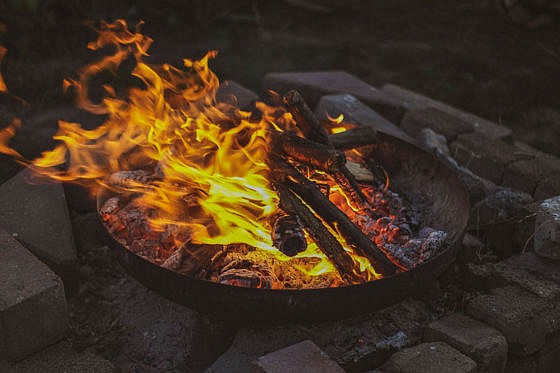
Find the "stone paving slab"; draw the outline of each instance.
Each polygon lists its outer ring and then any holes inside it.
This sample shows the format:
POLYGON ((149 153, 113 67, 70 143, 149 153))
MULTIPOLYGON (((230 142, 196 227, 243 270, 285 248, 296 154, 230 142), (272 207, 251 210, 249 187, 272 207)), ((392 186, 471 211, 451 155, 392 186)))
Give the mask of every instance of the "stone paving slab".
POLYGON ((75 265, 77 257, 74 245, 71 225, 63 187, 60 183, 34 179, 29 170, 24 170, 0 186, 0 226, 14 236, 32 252, 59 273, 75 265))
POLYGON ((40 350, 64 337, 68 325, 65 296, 62 282, 51 270, 20 244, 6 231, 0 230, 0 355, 9 360, 19 360, 30 354, 40 350))
POLYGON ((425 343, 399 351, 392 356, 388 362, 383 365, 382 369, 390 373, 447 373, 451 372, 458 373, 473 373, 477 371, 477 365, 473 360, 443 342, 434 342, 430 343, 425 343))
POLYGON ((541 203, 538 210, 535 223, 534 249, 537 254, 544 257, 555 261, 560 262, 560 195, 546 200, 541 203))
POLYGON ((348 94, 334 95, 323 96, 320 100, 315 111, 316 116, 321 120, 326 121, 328 117, 335 118, 342 113, 344 116, 344 122, 373 127, 378 131, 397 137, 409 142, 414 142, 414 139, 396 125, 389 121, 361 102, 353 96, 348 94))
POLYGON ((491 290, 490 294, 480 294, 469 302, 466 309, 468 315, 498 329, 507 338, 510 353, 519 356, 527 356, 541 349, 545 344, 546 340, 560 329, 560 311, 555 304, 518 287, 512 286, 506 286, 491 290))
POLYGON ((483 373, 503 372, 507 359, 508 346, 505 337, 497 330, 481 322, 475 320, 463 314, 455 313, 435 321, 427 326, 424 332, 424 342, 444 342, 474 360, 478 366, 478 372, 483 373))
POLYGON ((334 94, 350 94, 375 110, 383 116, 394 123, 400 123, 401 119, 404 114, 404 109, 400 106, 400 102, 392 96, 369 85, 350 73, 343 71, 319 71, 311 72, 268 73, 263 80, 263 91, 272 90, 284 95, 288 90, 296 89, 301 93, 308 103, 311 108, 315 108, 322 96, 334 94))
POLYGON ((321 373, 344 373, 345 371, 315 344, 308 340, 304 341, 260 357, 253 363, 253 372, 272 373, 283 373, 287 372, 294 373, 323 372, 321 373))
POLYGON ((454 140, 460 135, 472 132, 472 128, 470 124, 463 119, 432 107, 423 109, 415 109, 406 113, 401 123, 401 127, 409 134, 414 137, 417 137, 418 133, 424 128, 428 128, 445 137, 450 144, 454 140))
POLYGON ((511 129, 488 120, 481 118, 477 116, 460 110, 449 105, 403 88, 393 84, 386 84, 380 89, 397 99, 402 107, 407 111, 418 109, 430 108, 435 108, 439 110, 462 119, 469 124, 473 130, 482 134, 486 137, 492 139, 509 139, 512 133, 511 129))

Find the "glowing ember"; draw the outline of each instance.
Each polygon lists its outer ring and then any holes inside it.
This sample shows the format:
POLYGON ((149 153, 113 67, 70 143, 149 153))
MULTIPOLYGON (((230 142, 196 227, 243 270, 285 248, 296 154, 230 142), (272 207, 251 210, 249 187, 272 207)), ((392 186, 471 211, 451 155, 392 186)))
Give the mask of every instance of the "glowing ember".
MULTIPOLYGON (((270 151, 271 136, 284 131, 297 132, 292 116, 281 106, 270 106, 262 102, 257 103, 258 117, 229 104, 215 101, 219 80, 207 65, 217 54, 211 51, 200 60, 184 60, 184 69, 166 65, 152 65, 143 61, 153 40, 137 31, 130 31, 123 20, 111 23, 103 23, 98 31, 98 39, 87 46, 92 50, 112 48, 113 53, 83 68, 77 79, 64 81, 64 88, 75 91, 78 106, 93 113, 107 115, 107 120, 96 129, 86 130, 78 124, 61 121, 55 139, 60 142, 57 146, 31 162, 6 145, 19 125, 17 121, 0 132, 0 152, 12 155, 38 173, 57 180, 80 183, 90 188, 93 195, 106 188, 114 195, 99 210, 108 230, 127 248, 155 263, 184 274, 238 286, 273 288, 292 288, 338 286, 346 283, 323 252, 298 226, 299 222, 281 211, 267 161, 270 151), (104 97, 99 103, 90 98, 90 80, 106 71, 116 74, 122 63, 131 59, 136 62, 131 74, 138 83, 122 92, 122 87, 103 85, 104 97), (286 248, 289 257, 273 246, 273 242, 298 242, 298 248, 286 248), (272 234, 274 222, 284 227, 288 238, 272 234)), ((314 172, 300 167, 313 181, 330 188, 329 198, 373 241, 401 268, 410 268, 428 257, 407 262, 409 256, 396 253, 413 237, 401 199, 382 185, 378 188, 361 185, 375 212, 371 216, 352 209, 347 196, 326 172, 314 172)), ((343 239, 337 229, 329 228, 353 263, 353 282, 363 282, 379 278, 371 263, 343 239)), ((336 126, 331 132, 338 133, 346 129, 341 116, 332 120, 336 126)), ((423 240, 413 253, 422 253, 423 240)), ((6 87, 0 79, 0 89, 6 87)), ((0 49, 0 60, 5 50, 0 49)))

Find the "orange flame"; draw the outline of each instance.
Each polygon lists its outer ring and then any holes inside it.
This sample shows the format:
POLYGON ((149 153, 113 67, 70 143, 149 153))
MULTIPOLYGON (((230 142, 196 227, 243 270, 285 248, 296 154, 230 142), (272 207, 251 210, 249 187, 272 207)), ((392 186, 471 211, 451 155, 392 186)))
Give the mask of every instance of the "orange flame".
MULTIPOLYGON (((268 135, 271 131, 295 128, 292 118, 282 107, 272 107, 258 101, 257 107, 263 114, 257 121, 251 115, 229 104, 217 102, 215 97, 219 84, 218 77, 209 69, 208 62, 218 54, 213 50, 199 60, 185 59, 183 70, 166 64, 152 65, 143 61, 153 40, 138 31, 130 31, 124 21, 118 20, 112 23, 102 23, 98 31, 98 39, 87 46, 94 50, 112 46, 113 53, 82 69, 77 79, 65 79, 64 90, 72 89, 76 94, 78 107, 93 113, 107 115, 107 121, 93 130, 83 129, 80 124, 61 121, 54 139, 60 141, 57 146, 31 162, 6 145, 20 123, 16 122, 0 132, 0 151, 15 156, 35 171, 56 180, 78 182, 88 186, 94 191, 101 187, 108 187, 122 193, 142 192, 138 202, 159 212, 149 221, 156 228, 169 224, 180 225, 189 231, 192 242, 196 244, 245 244, 264 250, 262 255, 271 255, 282 261, 292 260, 272 247, 269 218, 278 208, 278 198, 269 181, 269 170, 265 162, 268 151, 268 135), (103 85, 104 96, 100 103, 91 99, 91 80, 106 70, 116 74, 123 62, 131 59, 136 63, 131 74, 140 84, 123 93, 111 85, 103 85), (134 183, 116 186, 109 183, 109 178, 119 170, 155 169, 151 184, 134 183)), ((298 254, 296 258, 312 257, 322 259, 314 268, 300 270, 309 276, 335 272, 334 267, 312 242, 305 252, 298 254)), ((379 277, 366 259, 352 254, 359 270, 367 280, 379 277)))

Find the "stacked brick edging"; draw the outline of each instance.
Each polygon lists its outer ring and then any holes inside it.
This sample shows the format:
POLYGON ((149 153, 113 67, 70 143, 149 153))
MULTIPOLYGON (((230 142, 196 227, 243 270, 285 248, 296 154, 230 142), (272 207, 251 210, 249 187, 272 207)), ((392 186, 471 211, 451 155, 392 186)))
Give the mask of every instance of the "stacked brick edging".
MULTIPOLYGON (((372 125, 380 130, 402 137, 401 131, 414 138, 427 128, 444 136, 456 162, 481 178, 484 184, 483 195, 471 200, 480 202, 471 212, 476 214, 485 209, 493 209, 492 213, 499 217, 508 209, 492 204, 505 196, 502 202, 524 200, 523 191, 538 201, 560 194, 560 159, 537 150, 527 144, 513 140, 511 130, 506 127, 397 86, 389 84, 378 90, 345 72, 317 72, 313 73, 278 73, 266 75, 262 88, 283 93, 289 89, 299 89, 313 104, 319 103, 317 114, 326 108, 339 110, 328 114, 335 116, 342 113, 358 124, 372 125), (364 114, 362 102, 397 126, 392 127, 380 122, 373 114, 364 114), (496 185, 514 189, 510 191, 497 189, 496 185), (352 116, 351 110, 357 108, 360 114, 352 116)), ((492 264, 464 263, 465 287, 475 291, 467 304, 466 315, 455 316, 470 325, 478 324, 482 330, 487 328, 486 341, 482 338, 460 339, 460 327, 438 328, 438 324, 428 326, 425 335, 426 341, 436 340, 455 348, 476 361, 480 371, 502 371, 507 357, 506 372, 555 372, 560 364, 560 295, 560 266, 544 262, 534 254, 529 253, 492 264)), ((537 204, 525 203, 515 206, 513 213, 502 220, 491 221, 487 228, 498 236, 511 235, 508 239, 517 247, 500 253, 506 257, 513 252, 531 248, 526 244, 535 233, 535 215, 542 214, 537 204)), ((399 363, 400 356, 393 355, 397 362, 389 362, 381 369, 394 372, 405 372, 410 368, 399 363)), ((429 343, 410 348, 403 356, 429 354, 429 343)), ((559 241, 560 234, 552 233, 553 242, 559 241)), ((498 243, 491 238, 489 244, 498 243)), ((560 230, 557 224, 552 231, 560 230)))

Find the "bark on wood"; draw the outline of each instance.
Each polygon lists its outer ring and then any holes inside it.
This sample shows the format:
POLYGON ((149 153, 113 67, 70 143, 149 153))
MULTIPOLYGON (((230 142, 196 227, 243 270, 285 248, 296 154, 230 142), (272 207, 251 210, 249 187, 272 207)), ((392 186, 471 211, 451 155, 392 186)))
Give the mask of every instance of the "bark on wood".
MULTIPOLYGON (((289 91, 284 97, 284 103, 292 115, 298 127, 300 128, 306 139, 320 143, 332 149, 334 149, 324 128, 310 109, 301 95, 296 91, 289 91)), ((336 164, 336 168, 332 170, 331 174, 340 186, 350 202, 353 208, 363 211, 371 211, 371 207, 366 198, 359 185, 351 173, 347 169, 343 162, 342 164, 336 164)))
POLYGON ((331 145, 327 134, 324 128, 312 112, 299 92, 293 90, 286 93, 283 98, 284 103, 288 110, 292 115, 298 127, 302 132, 305 138, 326 145, 331 145))
POLYGON ((317 244, 319 248, 329 259, 335 267, 343 280, 348 284, 361 282, 361 279, 354 271, 354 261, 344 249, 341 244, 328 230, 323 224, 295 194, 283 183, 278 183, 276 186, 282 204, 282 208, 300 217, 307 229, 309 234, 317 244))
POLYGON ((289 163, 278 158, 272 158, 270 162, 272 170, 283 170, 274 174, 276 178, 284 177, 284 183, 304 201, 308 205, 328 224, 334 229, 339 231, 342 236, 354 247, 357 253, 367 258, 378 273, 384 276, 392 275, 397 271, 397 266, 389 260, 386 256, 348 217, 345 213, 340 210, 318 189, 314 183, 310 181, 289 163))
POLYGON ((362 146, 374 144, 376 143, 378 138, 377 131, 373 127, 367 126, 361 126, 339 133, 330 135, 329 140, 335 149, 342 150, 346 150, 362 146))

